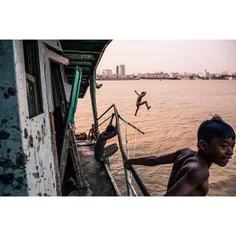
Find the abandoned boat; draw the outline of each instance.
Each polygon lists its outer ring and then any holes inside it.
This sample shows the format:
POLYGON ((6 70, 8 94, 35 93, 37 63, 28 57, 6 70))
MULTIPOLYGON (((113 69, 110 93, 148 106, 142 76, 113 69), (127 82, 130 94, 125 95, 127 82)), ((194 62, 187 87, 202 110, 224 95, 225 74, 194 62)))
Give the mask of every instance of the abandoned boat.
MULTIPOLYGON (((121 194, 111 174, 108 163, 101 164, 95 161, 94 154, 94 144, 86 140, 80 140, 76 139, 74 123, 74 117, 77 107, 78 99, 82 99, 89 87, 95 128, 97 136, 99 132, 99 126, 98 122, 105 113, 113 111, 118 127, 120 119, 133 127, 138 132, 143 132, 122 118, 114 103, 98 118, 96 103, 96 69, 106 48, 112 40, 0 40, 0 158, 0 196, 117 196, 121 194)), ((148 191, 133 167, 130 172, 124 169, 128 196, 138 196, 131 182, 131 176, 135 179, 143 195, 149 196, 148 191)), ((118 132, 119 146, 123 162, 128 159, 127 155, 123 147, 120 132, 118 132)))

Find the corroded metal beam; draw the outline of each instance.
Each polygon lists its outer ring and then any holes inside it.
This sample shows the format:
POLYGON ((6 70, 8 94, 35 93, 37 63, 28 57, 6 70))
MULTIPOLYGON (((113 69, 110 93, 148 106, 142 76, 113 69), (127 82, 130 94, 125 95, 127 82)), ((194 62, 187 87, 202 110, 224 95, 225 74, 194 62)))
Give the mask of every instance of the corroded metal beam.
POLYGON ((64 52, 68 53, 66 52, 71 53, 78 53, 85 54, 83 53, 90 54, 99 54, 102 52, 92 51, 87 51, 73 50, 64 50, 64 52))
POLYGON ((71 54, 73 53, 63 53, 63 56, 69 59, 70 60, 86 61, 96 61, 97 59, 95 55, 83 53, 81 54, 77 53, 71 54))
POLYGON ((70 65, 77 65, 81 67, 92 67, 96 65, 91 62, 81 61, 74 61, 70 60, 70 65))

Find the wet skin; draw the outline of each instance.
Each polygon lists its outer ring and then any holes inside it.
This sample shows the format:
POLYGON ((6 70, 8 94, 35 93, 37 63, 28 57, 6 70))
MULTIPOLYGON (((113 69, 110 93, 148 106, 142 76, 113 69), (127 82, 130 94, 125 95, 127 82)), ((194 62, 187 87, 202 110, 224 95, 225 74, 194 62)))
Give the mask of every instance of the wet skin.
POLYGON ((214 138, 209 145, 205 141, 203 146, 204 150, 200 149, 197 153, 191 150, 188 150, 184 153, 179 156, 174 163, 172 171, 170 177, 169 181, 166 195, 177 195, 202 196, 206 196, 208 192, 209 188, 209 184, 208 179, 210 174, 209 169, 212 163, 214 163, 222 167, 226 166, 229 161, 232 157, 233 153, 233 149, 235 144, 235 140, 231 138, 227 139, 219 138, 214 138), (192 155, 185 155, 192 153, 192 155))
POLYGON ((141 102, 143 97, 145 96, 147 92, 142 92, 140 95, 135 89, 135 93, 138 95, 136 103, 136 107, 137 107, 135 112, 135 116, 136 116, 139 109, 139 105, 140 106, 145 104, 148 110, 152 107, 150 105, 149 107, 147 101, 145 101, 141 102))
POLYGON ((136 103, 136 107, 137 106, 144 104, 146 102, 144 102, 141 104, 140 104, 142 99, 146 94, 146 92, 141 92, 143 93, 139 94, 136 92, 137 96, 138 95, 136 103))
POLYGON ((200 146, 198 151, 196 152, 190 149, 181 149, 176 152, 168 154, 161 156, 153 156, 130 160, 125 163, 125 166, 128 170, 132 164, 137 165, 155 166, 156 165, 173 163, 173 165, 168 184, 167 191, 164 196, 206 196, 208 192, 209 188, 208 178, 210 174, 209 169, 212 163, 214 163, 222 167, 226 166, 231 158, 232 158, 234 145, 235 145, 235 139, 230 138, 226 139, 220 138, 214 138, 209 144, 202 140, 198 141, 200 146))

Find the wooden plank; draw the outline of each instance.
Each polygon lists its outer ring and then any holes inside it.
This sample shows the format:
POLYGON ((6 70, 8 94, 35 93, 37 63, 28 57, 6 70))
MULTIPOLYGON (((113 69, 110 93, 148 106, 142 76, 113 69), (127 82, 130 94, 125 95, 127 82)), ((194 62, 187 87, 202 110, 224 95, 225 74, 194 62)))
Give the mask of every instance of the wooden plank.
POLYGON ((64 65, 69 65, 69 60, 66 58, 50 50, 45 46, 44 49, 45 50, 45 54, 48 58, 53 60, 64 65))
POLYGON ((113 177, 109 168, 108 164, 104 163, 104 166, 106 170, 112 184, 117 195, 117 196, 121 196, 120 190, 119 189, 113 177))
POLYGON ((72 160, 73 165, 75 172, 76 179, 77 185, 79 189, 83 188, 87 188, 88 187, 88 183, 85 181, 83 172, 82 168, 81 159, 79 155, 78 156, 77 145, 75 140, 75 136, 74 131, 70 131, 70 153, 72 160))
POLYGON ((60 177, 59 168, 58 157, 56 141, 55 130, 54 117, 53 112, 50 112, 49 115, 50 115, 51 127, 52 139, 51 137, 52 141, 52 148, 54 159, 55 168, 56 178, 56 187, 57 195, 59 196, 63 195, 61 193, 61 186, 60 177))
POLYGON ((62 143, 62 147, 60 163, 60 177, 61 185, 62 187, 63 183, 65 172, 67 161, 68 154, 70 145, 70 138, 69 133, 70 135, 70 130, 68 127, 67 130, 65 132, 62 143))

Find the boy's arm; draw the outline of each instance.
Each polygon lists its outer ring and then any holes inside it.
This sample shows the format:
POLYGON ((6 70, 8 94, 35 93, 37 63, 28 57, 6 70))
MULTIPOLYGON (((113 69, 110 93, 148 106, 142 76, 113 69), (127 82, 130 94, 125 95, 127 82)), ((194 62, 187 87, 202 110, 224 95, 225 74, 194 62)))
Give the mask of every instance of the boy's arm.
POLYGON ((202 184, 207 180, 209 176, 209 172, 207 172, 199 171, 199 167, 190 167, 188 172, 179 180, 163 195, 166 196, 188 196, 195 190, 198 185, 202 184))
POLYGON ((114 131, 112 133, 108 134, 103 134, 102 137, 107 140, 112 138, 117 135, 117 128, 115 127, 114 131))
POLYGON ((92 134, 92 127, 89 131, 88 136, 89 138, 92 134))
POLYGON ((147 92, 145 92, 140 96, 143 97, 145 96, 147 92))
POLYGON ((139 96, 141 95, 135 90, 134 92, 139 96))
MULTIPOLYGON (((172 163, 176 160, 178 156, 187 150, 188 149, 182 149, 175 152, 163 155, 157 156, 151 156, 140 158, 134 159, 130 159, 125 162, 125 168, 129 170, 131 165, 136 165, 153 166, 163 164, 168 164, 172 163)), ((191 155, 193 154, 187 153, 185 154, 187 155, 191 155)))
POLYGON ((113 120, 115 115, 115 113, 112 113, 112 115, 109 125, 112 125, 113 120))

